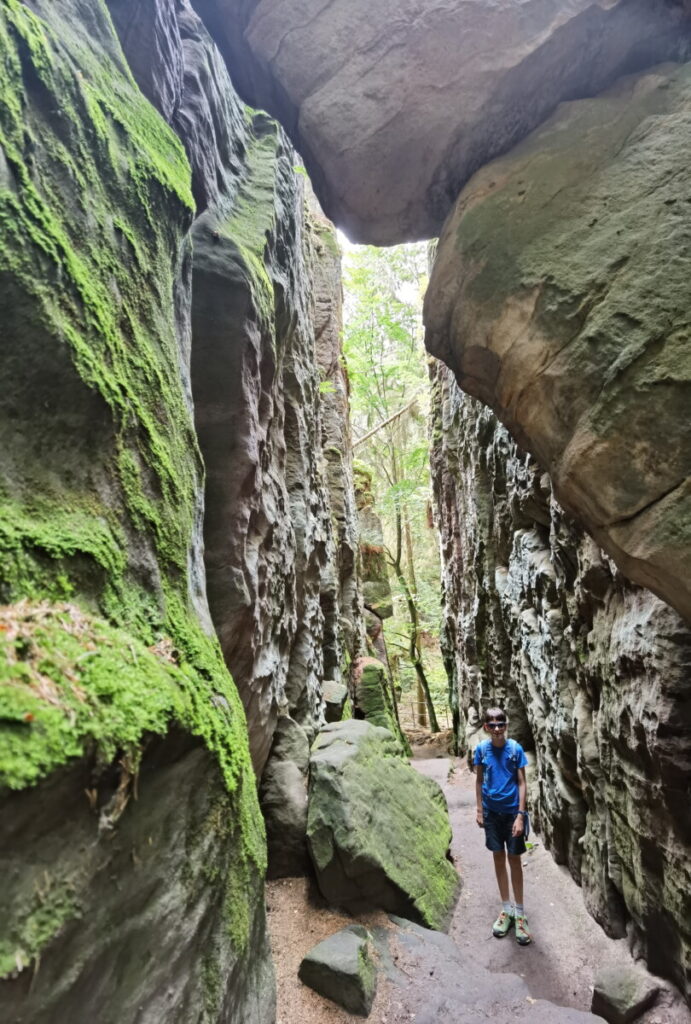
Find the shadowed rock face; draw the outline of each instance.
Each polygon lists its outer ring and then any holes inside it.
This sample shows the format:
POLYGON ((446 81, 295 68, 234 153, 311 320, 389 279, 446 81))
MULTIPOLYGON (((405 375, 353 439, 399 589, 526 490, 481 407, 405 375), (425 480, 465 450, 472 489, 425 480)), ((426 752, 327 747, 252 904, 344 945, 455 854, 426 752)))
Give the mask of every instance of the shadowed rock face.
MULTIPOLYGON (((233 877, 243 855, 242 827, 213 758, 187 737, 174 733, 150 746, 141 764, 137 795, 111 829, 99 826, 99 805, 91 806, 84 792, 96 793, 92 766, 81 762, 61 770, 32 790, 3 796, 0 807, 3 889, 3 939, 22 940, 9 926, 7 911, 33 900, 39 928, 62 914, 68 919, 42 953, 40 968, 0 982, 0 1005, 3 1020, 40 1024, 91 1019, 108 1024, 137 1020, 145 1024, 158 1024, 162 1021, 273 1021, 275 1012, 274 983, 264 916, 261 872, 251 880, 233 877), (209 885, 210 879, 224 879, 227 887, 209 885)), ((116 790, 119 775, 115 772, 100 788, 100 798, 107 801, 116 790)))
POLYGON ((213 634, 206 599, 201 537, 203 474, 193 422, 190 380, 191 270, 189 232, 194 214, 190 168, 182 144, 133 81, 105 4, 97 0, 36 0, 31 5, 9 1, 0 5, 0 191, 1 449, 0 584, 0 829, 0 1018, 34 1024, 64 1020, 218 1021, 273 1020, 275 1003, 262 893, 266 853, 243 710, 213 634))
POLYGON ((358 645, 361 630, 356 559, 356 517, 350 464, 347 381, 340 359, 341 296, 340 254, 333 230, 293 169, 299 160, 279 126, 265 115, 249 110, 239 101, 220 55, 196 14, 187 5, 161 0, 145 8, 111 0, 128 59, 144 90, 167 116, 185 144, 193 172, 192 184, 199 214, 193 228, 192 378, 196 425, 206 469, 205 554, 209 602, 223 651, 245 705, 255 770, 262 774, 279 712, 291 714, 312 735, 322 720, 321 681, 338 681, 358 645), (167 96, 178 97, 170 111, 167 96))
POLYGON ((663 0, 516 0, 461 2, 457 0, 336 0, 192 0, 226 56, 237 86, 247 101, 279 117, 305 159, 324 209, 354 240, 385 244, 436 235, 460 189, 477 168, 511 147, 547 117, 560 100, 598 93, 622 73, 679 56, 682 4, 663 0))
POLYGON ((474 744, 484 706, 498 703, 508 710, 511 734, 537 756, 529 802, 549 848, 582 885, 587 907, 610 935, 623 936, 629 926, 652 971, 672 977, 689 995, 688 955, 691 944, 687 906, 691 819, 687 797, 691 780, 691 633, 677 614, 651 593, 628 582, 610 560, 554 501, 548 477, 531 457, 523 453, 488 408, 461 393, 450 371, 438 362, 434 372, 434 481, 444 566, 444 641, 459 707, 461 748, 474 744))
POLYGON ((466 187, 444 229, 425 304, 426 346, 452 368, 462 388, 490 405, 520 443, 548 470, 560 503, 578 516, 629 577, 652 590, 691 620, 691 429, 688 413, 691 403, 688 351, 691 297, 691 255, 687 169, 691 160, 691 66, 668 65, 638 77, 625 78, 603 97, 564 105, 547 124, 505 157, 481 170, 466 187))

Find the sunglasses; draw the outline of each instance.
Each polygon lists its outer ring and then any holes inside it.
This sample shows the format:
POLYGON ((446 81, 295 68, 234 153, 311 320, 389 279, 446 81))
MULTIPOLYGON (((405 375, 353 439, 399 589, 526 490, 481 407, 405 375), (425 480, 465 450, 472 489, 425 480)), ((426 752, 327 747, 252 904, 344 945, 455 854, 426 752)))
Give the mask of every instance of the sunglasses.
POLYGON ((506 727, 507 723, 506 721, 498 721, 496 722, 489 722, 485 723, 488 729, 502 729, 506 727))

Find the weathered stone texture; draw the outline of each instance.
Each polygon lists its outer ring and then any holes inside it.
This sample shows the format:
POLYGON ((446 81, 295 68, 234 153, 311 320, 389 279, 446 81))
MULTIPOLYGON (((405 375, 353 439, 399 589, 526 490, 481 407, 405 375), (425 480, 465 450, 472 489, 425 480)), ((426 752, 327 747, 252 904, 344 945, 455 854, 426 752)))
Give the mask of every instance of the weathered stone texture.
MULTIPOLYGON (((0 586, 3 625, 0 649, 0 778, 7 843, 3 836, 0 1017, 27 1022, 60 1019, 159 1020, 170 1011, 177 1021, 272 1020, 275 1006, 261 890, 266 854, 242 707, 213 636, 201 554, 202 468, 193 422, 190 377, 191 269, 189 231, 194 214, 190 166, 180 141, 134 83, 104 3, 97 0, 6 1, 0 10, 0 179, 0 316, 2 327, 0 586), (174 763, 157 774, 147 741, 154 732, 174 763), (119 814, 107 813, 113 837, 99 836, 99 821, 112 801, 119 814), (178 733, 192 752, 176 765, 178 733), (138 774, 141 803, 130 799, 138 774), (149 835, 159 862, 150 859, 149 835)), ((165 47, 151 49, 151 94, 165 112, 176 106, 179 61, 171 56, 180 35, 168 24, 165 47), (171 60, 170 84, 155 79, 156 67, 171 60)))
POLYGON ((392 595, 387 566, 382 523, 375 510, 372 486, 372 471, 362 463, 357 463, 355 477, 361 563, 361 580, 362 596, 365 609, 380 620, 391 617, 393 613, 392 595))
POLYGON ((321 995, 344 1007, 349 1013, 368 1016, 376 993, 377 981, 376 965, 372 955, 371 937, 365 928, 359 925, 353 925, 330 936, 318 944, 305 956, 300 965, 299 976, 302 981, 321 995))
POLYGON ((280 118, 304 157, 325 210, 354 240, 386 244, 436 235, 461 188, 478 167, 510 148, 547 117, 561 100, 598 93, 623 73, 676 57, 685 49, 683 4, 664 0, 450 0, 334 0, 192 0, 225 54, 244 98, 280 118))
MULTIPOLYGON (((356 523, 349 450, 347 379, 340 361, 340 254, 333 230, 293 169, 300 161, 278 126, 265 115, 242 106, 213 42, 189 6, 176 4, 180 100, 170 116, 187 149, 193 170, 193 189, 200 213, 194 226, 192 371, 196 426, 206 467, 205 552, 209 603, 224 653, 246 707, 254 766, 260 774, 269 752, 279 710, 291 714, 313 734, 322 719, 321 681, 340 681, 360 641, 361 628, 357 586, 356 523)), ((123 43, 145 88, 150 72, 128 18, 123 43)), ((149 6, 146 37, 156 35, 169 4, 149 6)), ((154 78, 164 80, 171 68, 165 63, 154 78)), ((163 113, 162 88, 151 92, 163 113)), ((131 15, 137 25, 145 16, 139 9, 131 15)))
POLYGON ((308 873, 309 861, 306 836, 307 816, 307 781, 310 745, 309 734, 288 715, 278 718, 269 758, 261 779, 260 798, 267 829, 268 863, 268 878, 300 876, 308 873))
POLYGON ((323 576, 321 604, 325 615, 324 680, 345 679, 343 671, 363 645, 363 614, 360 572, 358 561, 360 526, 355 493, 349 399, 349 383, 342 350, 342 306, 341 253, 333 226, 324 216, 310 188, 308 194, 308 216, 314 252, 311 276, 316 357, 320 380, 321 441, 336 549, 335 558, 323 576), (333 576, 329 586, 329 568, 333 576))
POLYGON ((421 776, 401 759, 399 742, 389 731, 354 719, 325 726, 311 749, 307 833, 309 848, 321 892, 329 902, 356 911, 376 906, 439 929, 445 926, 454 904, 459 880, 447 856, 451 837, 446 801, 437 784, 421 776))
POLYGON ((113 828, 103 828, 103 809, 119 783, 117 768, 97 793, 92 766, 81 762, 65 767, 31 790, 3 795, 0 805, 0 868, 2 875, 3 942, 13 939, 21 948, 23 936, 11 930, 14 916, 27 901, 35 905, 34 927, 48 931, 52 917, 65 922, 43 949, 39 963, 0 984, 2 1020, 30 1024, 93 1020, 113 1024, 136 1020, 146 1024, 160 1024, 161 1020, 237 1024, 274 1020, 275 1008, 274 983, 262 904, 262 874, 249 879, 237 874, 244 855, 242 827, 213 757, 188 737, 174 732, 147 748, 139 772, 136 795, 113 828), (86 798, 94 793, 94 807, 86 798))
POLYGON ((691 244, 687 169, 691 161, 691 65, 667 65, 621 81, 602 97, 563 105, 549 122, 504 157, 482 169, 466 187, 443 231, 426 300, 426 345, 454 371, 462 388, 490 405, 520 443, 549 473, 559 502, 582 521, 628 577, 654 591, 691 621, 691 375, 689 357, 691 290, 691 244))
POLYGON ((629 932, 653 972, 670 976, 689 993, 689 866, 691 862, 691 819, 688 799, 691 771, 691 633, 676 613, 651 593, 628 582, 592 539, 556 504, 548 479, 532 457, 522 452, 489 410, 459 390, 450 371, 439 362, 434 369, 433 470, 444 565, 445 647, 453 681, 462 750, 476 742, 483 708, 492 702, 507 707, 512 733, 537 758, 529 802, 548 847, 582 885, 588 909, 612 936, 629 932))

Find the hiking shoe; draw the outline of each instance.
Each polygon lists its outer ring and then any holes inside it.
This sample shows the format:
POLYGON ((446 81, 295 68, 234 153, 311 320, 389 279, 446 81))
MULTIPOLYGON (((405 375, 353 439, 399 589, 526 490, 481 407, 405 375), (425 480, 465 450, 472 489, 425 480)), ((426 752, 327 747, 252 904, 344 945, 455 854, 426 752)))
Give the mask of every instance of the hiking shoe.
POLYGON ((527 945, 531 943, 532 939, 528 927, 527 916, 516 915, 514 923, 515 927, 515 934, 517 943, 521 945, 527 945))
POLYGON ((505 937, 514 923, 514 918, 513 914, 509 914, 504 911, 502 911, 494 923, 492 929, 493 936, 500 938, 505 937))

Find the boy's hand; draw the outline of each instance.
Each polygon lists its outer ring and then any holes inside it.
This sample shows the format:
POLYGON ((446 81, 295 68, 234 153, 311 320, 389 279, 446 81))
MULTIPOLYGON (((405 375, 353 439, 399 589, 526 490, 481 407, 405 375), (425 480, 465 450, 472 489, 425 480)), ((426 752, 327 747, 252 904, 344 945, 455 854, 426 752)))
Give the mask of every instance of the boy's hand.
POLYGON ((517 837, 523 834, 524 828, 524 822, 523 815, 519 814, 515 819, 512 830, 512 836, 517 837))
POLYGON ((477 824, 480 828, 484 828, 484 821, 483 812, 481 808, 476 811, 476 820, 477 824))

